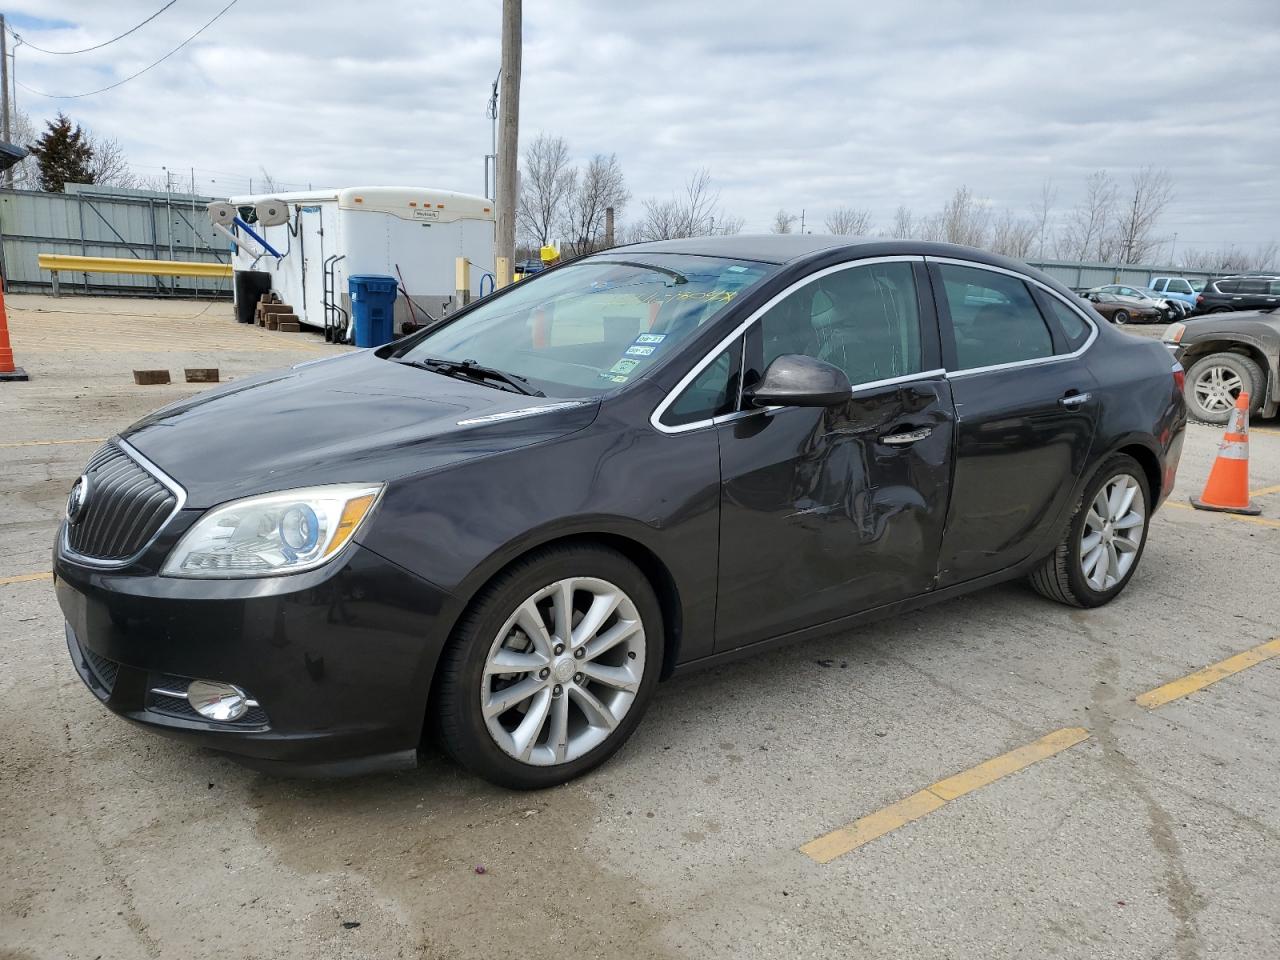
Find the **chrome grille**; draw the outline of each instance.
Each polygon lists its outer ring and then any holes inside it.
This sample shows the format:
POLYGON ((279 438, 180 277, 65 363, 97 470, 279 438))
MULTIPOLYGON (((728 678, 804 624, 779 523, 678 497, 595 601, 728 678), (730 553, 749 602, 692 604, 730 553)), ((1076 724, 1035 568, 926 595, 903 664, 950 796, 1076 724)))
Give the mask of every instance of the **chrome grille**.
POLYGON ((137 462, 112 440, 94 454, 84 472, 88 480, 88 493, 79 522, 67 526, 67 544, 74 553, 86 558, 110 563, 126 561, 140 552, 159 531, 178 506, 178 494, 137 462))

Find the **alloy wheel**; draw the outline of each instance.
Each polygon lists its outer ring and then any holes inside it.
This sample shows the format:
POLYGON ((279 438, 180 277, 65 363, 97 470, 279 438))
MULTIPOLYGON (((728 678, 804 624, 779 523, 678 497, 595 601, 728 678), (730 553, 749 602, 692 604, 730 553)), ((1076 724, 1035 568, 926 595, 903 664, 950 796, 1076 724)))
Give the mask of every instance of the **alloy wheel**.
POLYGON ((1123 325, 1127 323, 1130 315, 1124 310, 1118 310, 1113 316, 1113 322, 1118 325, 1123 325))
POLYGON ((508 755, 529 765, 548 766, 575 761, 608 739, 633 705, 645 673, 645 629, 634 601, 617 586, 599 578, 572 577, 549 584, 531 595, 509 616, 493 642, 484 666, 479 697, 486 728, 495 744, 508 755))
POLYGON ((1194 382, 1194 392, 1197 404, 1207 413, 1218 413, 1229 410, 1234 406, 1236 399, 1243 388, 1243 381, 1239 375, 1226 366, 1210 366, 1201 371, 1194 382))
POLYGON ((1146 513, 1145 498, 1138 480, 1128 473, 1113 476, 1100 488, 1086 514, 1079 549, 1081 571, 1092 590, 1102 592, 1111 589, 1123 580, 1132 568, 1141 546, 1145 529, 1146 513))

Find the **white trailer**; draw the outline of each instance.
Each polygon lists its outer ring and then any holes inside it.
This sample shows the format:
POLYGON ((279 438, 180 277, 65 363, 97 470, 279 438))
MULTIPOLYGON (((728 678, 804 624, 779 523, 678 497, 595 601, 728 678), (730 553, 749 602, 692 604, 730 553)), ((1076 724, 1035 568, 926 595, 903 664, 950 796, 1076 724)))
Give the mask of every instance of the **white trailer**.
POLYGON ((231 210, 216 211, 217 204, 209 204, 211 218, 235 239, 232 263, 235 274, 250 271, 268 276, 253 278, 270 286, 307 326, 338 329, 338 338, 345 339, 351 311, 347 277, 359 274, 380 274, 396 277, 420 310, 411 311, 402 294, 396 299, 395 328, 408 319, 438 318, 453 307, 457 257, 471 261, 471 294, 474 298, 493 289, 495 215, 491 199, 429 188, 371 186, 341 189, 233 197, 226 201, 231 210), (282 207, 283 222, 268 226, 260 215, 264 205, 282 207))

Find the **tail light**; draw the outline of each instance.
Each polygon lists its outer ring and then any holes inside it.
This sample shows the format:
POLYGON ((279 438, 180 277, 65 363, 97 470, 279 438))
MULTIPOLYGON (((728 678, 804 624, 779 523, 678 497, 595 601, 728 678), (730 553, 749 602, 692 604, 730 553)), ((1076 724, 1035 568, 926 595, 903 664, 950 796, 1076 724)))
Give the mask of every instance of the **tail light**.
POLYGON ((1182 323, 1174 323, 1166 330, 1162 339, 1165 344, 1180 344, 1186 330, 1186 325, 1182 323))
POLYGON ((1176 390, 1180 393, 1184 392, 1185 384, 1185 371, 1181 364, 1176 362, 1171 366, 1172 374, 1176 390))
POLYGON ((1196 301, 1197 305, 1203 304, 1205 298, 1203 294, 1197 294, 1196 301))

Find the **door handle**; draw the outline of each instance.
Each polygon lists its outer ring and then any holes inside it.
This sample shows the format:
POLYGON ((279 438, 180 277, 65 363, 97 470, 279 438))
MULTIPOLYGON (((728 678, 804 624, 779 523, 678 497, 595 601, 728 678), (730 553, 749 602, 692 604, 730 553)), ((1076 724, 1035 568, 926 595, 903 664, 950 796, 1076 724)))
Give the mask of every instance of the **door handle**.
POLYGON ((1082 393, 1074 393, 1063 397, 1058 401, 1061 406, 1069 408, 1078 406, 1087 402, 1091 399, 1091 394, 1087 392, 1082 393))
POLYGON ((879 438, 880 443, 893 446, 905 446, 922 440, 930 436, 932 432, 932 427, 924 427, 916 429, 884 435, 879 438))

